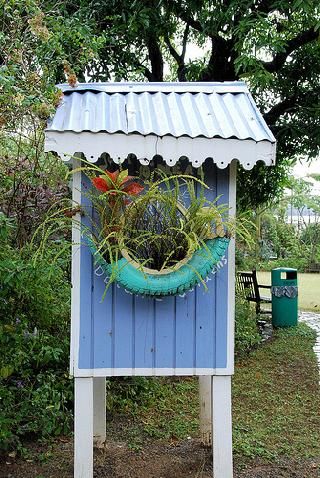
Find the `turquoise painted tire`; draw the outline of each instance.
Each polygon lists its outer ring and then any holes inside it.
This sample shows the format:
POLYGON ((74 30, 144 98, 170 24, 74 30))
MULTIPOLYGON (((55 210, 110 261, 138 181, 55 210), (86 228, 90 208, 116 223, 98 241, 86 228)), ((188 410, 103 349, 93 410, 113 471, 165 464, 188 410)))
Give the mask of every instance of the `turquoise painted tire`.
POLYGON ((222 258, 225 253, 229 243, 229 239, 225 238, 214 238, 206 241, 206 246, 202 247, 193 254, 189 261, 178 269, 162 275, 155 275, 147 273, 142 270, 135 267, 126 259, 122 258, 115 264, 111 265, 107 263, 96 247, 93 241, 89 239, 88 244, 94 257, 95 263, 101 267, 105 274, 110 276, 112 273, 118 283, 128 291, 133 294, 149 296, 165 296, 183 294, 192 289, 203 280, 205 280, 208 275, 222 258))

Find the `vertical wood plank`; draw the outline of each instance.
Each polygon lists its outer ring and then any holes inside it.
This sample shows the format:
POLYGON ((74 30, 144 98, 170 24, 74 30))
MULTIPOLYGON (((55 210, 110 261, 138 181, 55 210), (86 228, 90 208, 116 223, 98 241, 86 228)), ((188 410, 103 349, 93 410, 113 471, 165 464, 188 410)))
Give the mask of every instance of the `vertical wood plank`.
POLYGON ((105 377, 94 377, 93 380, 93 432, 94 442, 95 446, 101 446, 105 442, 106 438, 106 381, 105 377))
POLYGON ((93 378, 75 378, 75 405, 74 428, 74 478, 93 478, 93 378))
POLYGON ((213 478, 233 478, 232 438, 231 396, 231 376, 212 376, 212 429, 213 451, 213 478))
POLYGON ((176 330, 175 334, 176 338, 176 344, 175 348, 176 358, 176 368, 195 368, 194 341, 195 317, 195 293, 186 293, 184 297, 176 297, 176 330))
MULTIPOLYGON (((94 283, 93 296, 94 331, 93 341, 95 345, 93 353, 94 355, 94 368, 111 368, 112 362, 112 337, 113 333, 112 326, 112 301, 114 284, 110 287, 103 300, 106 285, 104 281, 105 275, 98 275, 94 271, 93 285, 94 283)), ((96 266, 94 269, 99 274, 99 270, 96 266)))
POLYGON ((132 296, 126 293, 124 289, 120 287, 115 287, 113 292, 114 294, 114 327, 113 331, 114 341, 114 368, 133 368, 133 343, 132 339, 133 331, 133 312, 132 307, 133 303, 132 296))
MULTIPOLYGON (((215 282, 215 276, 209 274, 209 281, 206 283, 207 291, 203 285, 197 286, 195 291, 196 309, 195 343, 196 363, 197 368, 216 368, 215 357, 215 343, 214 339, 216 331, 215 282)), ((217 167, 212 167, 212 163, 207 161, 203 167, 205 177, 205 181, 208 187, 204 192, 208 200, 211 201, 215 199, 217 195, 217 167)), ((197 193, 199 196, 201 186, 197 184, 197 193)))
POLYGON ((174 297, 166 297, 159 301, 155 300, 155 368, 175 368, 175 301, 174 297))
POLYGON ((215 297, 214 293, 215 287, 215 277, 209 282, 207 284, 208 290, 206 291, 202 285, 196 288, 196 327, 195 331, 196 351, 196 368, 216 368, 215 357, 214 340, 216 327, 215 306, 215 297))
POLYGON ((134 360, 135 368, 154 368, 154 346, 155 348, 154 339, 154 313, 155 307, 153 298, 144 298, 140 296, 134 296, 134 303, 134 360))

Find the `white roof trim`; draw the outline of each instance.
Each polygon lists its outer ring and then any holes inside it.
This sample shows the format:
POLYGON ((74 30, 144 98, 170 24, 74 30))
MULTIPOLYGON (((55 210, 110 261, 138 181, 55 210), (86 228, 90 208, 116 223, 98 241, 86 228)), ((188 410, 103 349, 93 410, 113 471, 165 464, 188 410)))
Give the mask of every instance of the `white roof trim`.
POLYGON ((252 140, 227 139, 215 138, 211 139, 199 137, 195 138, 183 137, 176 138, 169 136, 160 137, 153 135, 144 136, 137 134, 126 134, 120 133, 110 134, 103 132, 98 133, 84 132, 80 133, 68 132, 46 131, 45 151, 55 151, 63 160, 68 161, 76 153, 83 153, 89 162, 96 162, 102 153, 108 153, 115 163, 122 163, 129 154, 135 154, 141 164, 147 165, 155 155, 160 155, 169 166, 174 166, 181 157, 187 157, 194 167, 200 167, 207 158, 212 158, 213 162, 220 168, 226 168, 236 158, 244 168, 248 170, 253 168, 257 161, 261 161, 270 166, 275 164, 276 145, 267 141, 256 142, 252 140))

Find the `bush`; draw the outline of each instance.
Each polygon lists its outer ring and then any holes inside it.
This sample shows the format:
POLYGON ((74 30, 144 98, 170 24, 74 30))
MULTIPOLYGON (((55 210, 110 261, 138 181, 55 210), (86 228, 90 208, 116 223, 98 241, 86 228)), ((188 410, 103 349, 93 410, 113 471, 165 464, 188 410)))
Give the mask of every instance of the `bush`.
POLYGON ((275 268, 282 267, 296 268, 298 271, 303 272, 307 270, 308 268, 309 262, 307 258, 303 257, 299 256, 301 257, 290 257, 283 259, 279 259, 270 261, 266 261, 259 264, 259 268, 260 268, 265 271, 270 271, 275 268))
POLYGON ((0 423, 0 450, 21 449, 24 440, 37 438, 45 438, 69 432, 72 424, 72 415, 73 401, 72 382, 68 377, 66 366, 68 362, 68 333, 55 336, 36 329, 29 331, 27 321, 18 319, 16 324, 0 326, 0 348, 1 352, 0 371, 0 394, 1 400, 0 423))
POLYGON ((256 321, 256 315, 254 310, 246 300, 241 297, 236 297, 235 322, 235 350, 236 354, 241 355, 247 352, 255 346, 260 343, 261 339, 257 326, 256 321))
POLYGON ((10 245, 10 235, 15 224, 2 215, 0 219, 0 335, 0 397, 1 401, 0 424, 0 450, 5 450, 22 447, 22 440, 30 438, 43 438, 68 432, 71 428, 73 403, 72 382, 68 377, 67 368, 69 352, 69 340, 70 284, 68 267, 69 263, 69 251, 61 244, 52 243, 35 264, 34 259, 35 249, 28 244, 20 250, 10 245), (52 260, 60 248, 64 252, 56 262, 52 260))

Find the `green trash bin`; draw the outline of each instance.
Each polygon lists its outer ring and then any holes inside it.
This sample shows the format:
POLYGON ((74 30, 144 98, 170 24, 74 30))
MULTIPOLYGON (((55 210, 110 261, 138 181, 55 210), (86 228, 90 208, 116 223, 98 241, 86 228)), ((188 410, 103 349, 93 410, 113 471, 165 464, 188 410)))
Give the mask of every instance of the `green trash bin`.
POLYGON ((276 268, 272 270, 271 277, 272 316, 272 325, 275 327, 287 327, 296 326, 298 321, 298 296, 297 273, 297 269, 289 268, 276 268))

